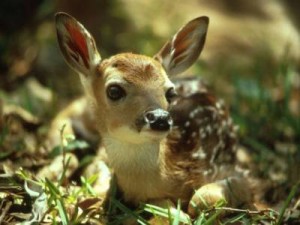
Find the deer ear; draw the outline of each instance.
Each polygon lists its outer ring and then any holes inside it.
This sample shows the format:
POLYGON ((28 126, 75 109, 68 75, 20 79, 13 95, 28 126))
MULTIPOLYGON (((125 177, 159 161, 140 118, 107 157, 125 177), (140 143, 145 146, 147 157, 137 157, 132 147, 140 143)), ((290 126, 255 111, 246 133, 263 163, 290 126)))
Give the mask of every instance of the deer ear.
POLYGON ((196 61, 200 54, 203 48, 205 41, 208 27, 209 19, 208 17, 198 17, 188 23, 184 26, 173 36, 171 40, 166 43, 162 48, 154 57, 157 60, 162 63, 168 75, 173 75, 181 73, 187 69, 196 61))
POLYGON ((101 58, 97 50, 95 42, 93 38, 90 34, 81 23, 71 16, 65 13, 60 12, 56 14, 55 18, 56 20, 56 24, 57 36, 60 48, 63 55, 69 65, 73 69, 86 77, 90 74, 95 71, 96 66, 101 62, 101 58))

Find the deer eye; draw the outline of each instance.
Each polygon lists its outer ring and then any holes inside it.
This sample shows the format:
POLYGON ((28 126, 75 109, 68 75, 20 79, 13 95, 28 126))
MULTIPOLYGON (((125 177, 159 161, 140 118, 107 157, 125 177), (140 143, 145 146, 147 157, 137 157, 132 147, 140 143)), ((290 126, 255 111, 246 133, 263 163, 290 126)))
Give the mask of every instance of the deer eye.
POLYGON ((109 88, 106 89, 106 93, 108 98, 113 101, 117 101, 126 96, 126 93, 124 89, 118 85, 114 84, 107 87, 109 88))
POLYGON ((166 93, 165 95, 168 102, 170 103, 173 99, 173 98, 177 97, 177 92, 176 92, 174 87, 170 88, 169 88, 166 93))

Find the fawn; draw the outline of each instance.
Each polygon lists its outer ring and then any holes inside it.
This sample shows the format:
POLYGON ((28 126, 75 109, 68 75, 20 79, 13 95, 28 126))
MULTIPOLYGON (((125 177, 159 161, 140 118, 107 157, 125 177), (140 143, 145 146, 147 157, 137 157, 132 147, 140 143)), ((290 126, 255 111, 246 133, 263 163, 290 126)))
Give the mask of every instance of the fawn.
POLYGON ((176 203, 179 198, 183 207, 190 215, 195 216, 197 208, 203 209, 206 205, 211 206, 223 198, 232 207, 241 205, 251 201, 251 196, 244 177, 235 170, 235 145, 236 139, 234 126, 222 102, 216 100, 214 96, 206 92, 195 90, 176 92, 175 85, 169 78, 184 71, 196 61, 204 45, 209 21, 208 17, 203 16, 190 21, 177 32, 162 48, 154 57, 130 53, 123 53, 115 55, 107 59, 101 59, 92 36, 76 19, 65 13, 57 13, 56 19, 57 36, 60 48, 67 62, 79 75, 95 118, 95 124, 101 137, 108 159, 108 163, 113 169, 118 186, 126 202, 136 205, 140 203, 148 203, 159 204, 167 199, 176 203))

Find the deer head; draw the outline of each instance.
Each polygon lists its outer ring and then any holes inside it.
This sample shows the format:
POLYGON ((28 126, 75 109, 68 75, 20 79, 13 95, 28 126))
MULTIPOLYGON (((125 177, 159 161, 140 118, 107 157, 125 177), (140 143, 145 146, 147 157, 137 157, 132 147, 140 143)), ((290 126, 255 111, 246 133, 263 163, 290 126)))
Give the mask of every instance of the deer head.
POLYGON ((170 130, 172 126, 172 119, 168 111, 169 104, 176 95, 174 85, 168 77, 181 73, 191 66, 197 59, 204 45, 208 24, 208 17, 200 17, 191 21, 181 28, 162 48, 154 57, 128 53, 117 54, 107 59, 102 59, 97 50, 95 42, 90 33, 76 19, 65 13, 58 13, 56 16, 56 23, 58 42, 65 59, 72 69, 79 73, 83 86, 92 103, 98 119, 99 130, 102 135, 130 143, 138 143, 162 139, 170 130))

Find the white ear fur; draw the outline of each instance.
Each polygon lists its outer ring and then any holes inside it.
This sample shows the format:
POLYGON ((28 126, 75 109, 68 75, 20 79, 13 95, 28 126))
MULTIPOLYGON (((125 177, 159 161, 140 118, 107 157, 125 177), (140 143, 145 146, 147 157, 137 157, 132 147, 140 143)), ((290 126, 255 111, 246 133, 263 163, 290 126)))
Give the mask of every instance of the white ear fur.
POLYGON ((86 77, 90 76, 90 74, 95 72, 95 67, 101 62, 101 58, 97 50, 95 42, 93 38, 83 25, 70 15, 61 12, 56 14, 56 23, 57 37, 62 54, 63 53, 64 57, 71 68, 78 72, 86 77))
POLYGON ((209 18, 204 16, 203 17, 199 17, 191 21, 184 26, 173 36, 171 40, 166 43, 162 48, 154 57, 157 60, 162 63, 168 75, 173 75, 178 74, 186 70, 196 61, 200 54, 203 48, 205 42, 208 26, 209 18))

